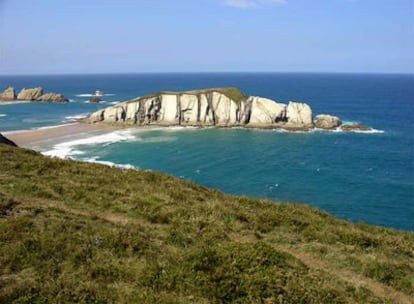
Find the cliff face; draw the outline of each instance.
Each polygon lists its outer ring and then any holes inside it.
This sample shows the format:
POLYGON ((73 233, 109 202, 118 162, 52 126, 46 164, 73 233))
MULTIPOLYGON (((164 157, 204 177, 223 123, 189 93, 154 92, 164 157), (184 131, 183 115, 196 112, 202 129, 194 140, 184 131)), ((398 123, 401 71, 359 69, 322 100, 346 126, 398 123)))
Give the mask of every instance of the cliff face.
POLYGON ((307 104, 294 102, 287 104, 278 103, 266 98, 244 96, 237 89, 230 88, 228 89, 213 89, 184 92, 168 92, 144 97, 126 102, 95 112, 88 119, 89 123, 102 122, 138 125, 172 125, 195 126, 215 126, 220 127, 239 126, 265 128, 272 127, 307 129, 313 127, 313 121, 311 108, 307 104))

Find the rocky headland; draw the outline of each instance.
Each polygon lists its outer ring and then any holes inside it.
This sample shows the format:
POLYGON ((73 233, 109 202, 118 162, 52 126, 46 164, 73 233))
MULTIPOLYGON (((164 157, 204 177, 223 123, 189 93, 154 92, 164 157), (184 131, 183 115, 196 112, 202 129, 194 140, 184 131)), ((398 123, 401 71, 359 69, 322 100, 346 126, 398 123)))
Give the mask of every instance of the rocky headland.
POLYGON ((15 101, 32 101, 55 102, 67 102, 69 101, 64 95, 56 93, 44 93, 43 88, 39 87, 35 88, 23 88, 17 95, 14 87, 9 87, 3 91, 0 95, 0 101, 8 101, 6 102, 15 101))
POLYGON ((316 116, 316 122, 314 122, 312 109, 307 103, 291 101, 287 104, 277 102, 263 97, 247 96, 236 88, 213 88, 209 89, 179 92, 162 92, 130 100, 98 111, 83 120, 89 123, 105 123, 143 126, 148 125, 173 126, 222 127, 269 128, 278 128, 296 131, 317 128, 328 130, 342 128, 342 121, 337 117, 325 114, 316 116))

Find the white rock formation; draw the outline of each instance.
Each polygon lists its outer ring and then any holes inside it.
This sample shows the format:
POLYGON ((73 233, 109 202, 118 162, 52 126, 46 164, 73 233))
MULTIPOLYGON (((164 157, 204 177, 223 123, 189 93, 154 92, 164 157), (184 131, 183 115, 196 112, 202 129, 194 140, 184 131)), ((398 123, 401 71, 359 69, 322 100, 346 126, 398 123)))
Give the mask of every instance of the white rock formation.
POLYGON ((238 95, 234 96, 224 89, 209 89, 197 91, 162 93, 143 97, 115 105, 93 113, 86 121, 93 123, 98 122, 119 123, 135 125, 176 125, 199 126, 239 126, 265 128, 309 129, 313 127, 312 112, 308 104, 291 102, 287 105, 265 98, 244 96, 236 89, 238 95))
POLYGON ((296 127, 313 127, 313 120, 312 111, 309 105, 305 104, 306 103, 289 102, 288 106, 287 107, 287 115, 286 113, 287 120, 287 124, 292 126, 293 128, 296 127))
POLYGON ((280 124, 286 122, 286 105, 274 101, 269 99, 258 97, 250 97, 246 103, 250 109, 250 118, 248 122, 250 124, 259 126, 262 125, 270 125, 276 123, 280 124))
POLYGON ((316 121, 315 125, 317 128, 326 129, 334 129, 340 126, 342 124, 341 119, 335 116, 323 114, 321 114, 316 116, 316 121))

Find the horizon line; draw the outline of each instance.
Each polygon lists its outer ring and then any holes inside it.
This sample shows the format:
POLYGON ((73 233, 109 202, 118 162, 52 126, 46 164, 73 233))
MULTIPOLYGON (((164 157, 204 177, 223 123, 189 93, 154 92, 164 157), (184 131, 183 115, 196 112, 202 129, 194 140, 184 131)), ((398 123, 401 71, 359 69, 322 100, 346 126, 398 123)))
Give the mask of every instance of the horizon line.
POLYGON ((86 73, 82 72, 43 73, 25 74, 0 74, 0 77, 39 76, 88 76, 111 75, 148 75, 165 74, 163 75, 172 74, 342 74, 375 75, 414 75, 414 72, 352 72, 334 71, 336 72, 328 71, 316 71, 318 72, 310 71, 190 71, 156 71, 152 72, 148 71, 146 72, 97 72, 93 73, 87 72, 86 73))

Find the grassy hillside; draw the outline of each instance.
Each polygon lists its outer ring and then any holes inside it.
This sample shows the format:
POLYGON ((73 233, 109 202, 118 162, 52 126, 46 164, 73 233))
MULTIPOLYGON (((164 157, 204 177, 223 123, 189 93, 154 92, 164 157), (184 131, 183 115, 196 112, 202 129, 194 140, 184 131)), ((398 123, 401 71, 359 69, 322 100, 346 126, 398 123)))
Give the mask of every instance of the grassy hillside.
POLYGON ((0 145, 0 303, 104 303, 108 302, 127 303, 411 303, 414 298, 414 234, 366 225, 346 222, 318 210, 303 205, 283 204, 263 200, 232 196, 160 173, 117 169, 101 165, 47 158, 34 151, 0 145))
POLYGON ((154 94, 148 95, 141 97, 128 101, 129 102, 136 102, 140 100, 147 99, 153 97, 155 97, 166 94, 167 95, 182 95, 186 94, 193 95, 207 94, 211 93, 216 92, 223 94, 238 103, 239 103, 246 100, 249 97, 245 95, 237 88, 233 87, 226 87, 222 88, 214 88, 195 90, 176 92, 169 91, 165 91, 154 94))

